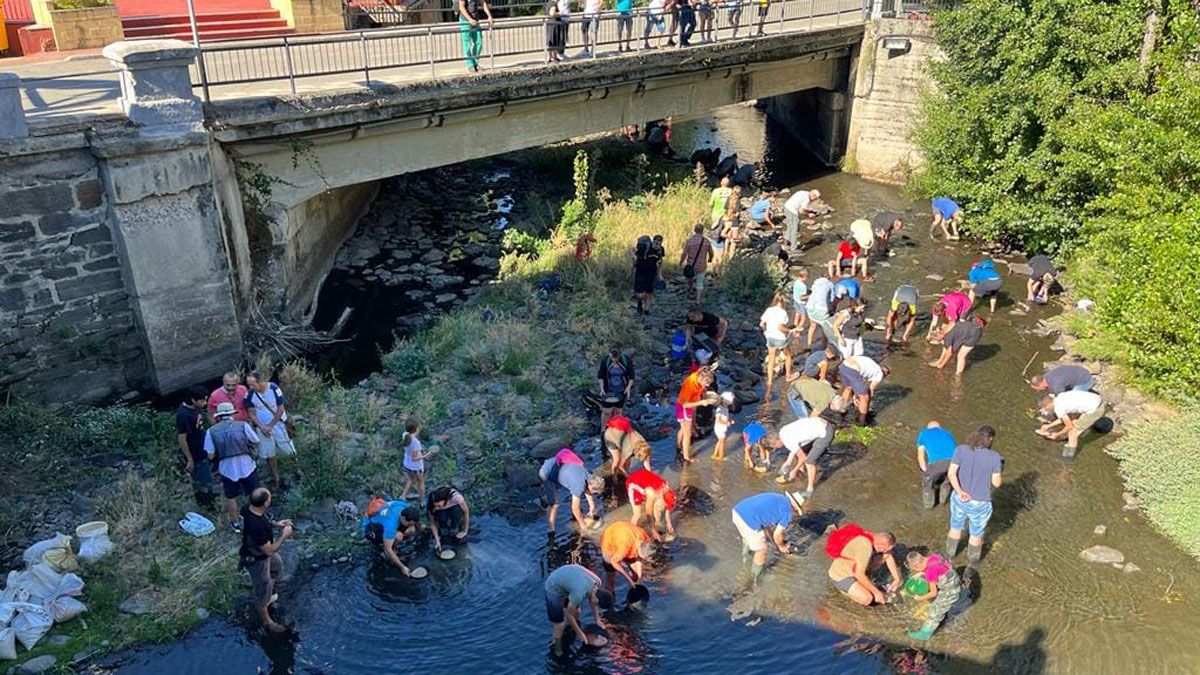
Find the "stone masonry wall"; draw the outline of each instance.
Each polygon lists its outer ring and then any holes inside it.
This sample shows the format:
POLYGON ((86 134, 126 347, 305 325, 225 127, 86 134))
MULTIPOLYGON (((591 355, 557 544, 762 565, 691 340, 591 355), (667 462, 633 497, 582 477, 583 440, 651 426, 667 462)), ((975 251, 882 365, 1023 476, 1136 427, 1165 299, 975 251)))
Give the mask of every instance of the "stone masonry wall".
POLYGON ((107 205, 98 162, 88 148, 83 133, 7 142, 0 146, 0 280, 0 390, 41 400, 91 402, 114 398, 141 386, 144 369, 143 353, 107 219, 107 205))
POLYGON ((932 35, 932 28, 928 21, 901 19, 878 19, 868 23, 860 52, 854 86, 847 151, 844 167, 847 171, 885 182, 904 182, 911 170, 924 162, 912 138, 912 130, 920 112, 920 95, 931 83, 926 70, 927 61, 940 56, 932 35), (905 51, 889 51, 884 43, 888 38, 908 40, 909 48, 905 51))

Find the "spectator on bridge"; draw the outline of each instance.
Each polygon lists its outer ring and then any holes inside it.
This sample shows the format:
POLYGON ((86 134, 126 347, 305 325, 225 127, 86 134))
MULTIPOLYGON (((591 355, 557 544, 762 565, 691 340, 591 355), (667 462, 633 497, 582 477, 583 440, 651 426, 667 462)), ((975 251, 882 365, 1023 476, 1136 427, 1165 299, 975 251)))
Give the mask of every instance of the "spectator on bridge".
POLYGON ((738 37, 738 32, 740 28, 740 21, 742 10, 741 0, 725 0, 728 24, 733 27, 732 38, 735 39, 738 37))
POLYGON ((647 19, 643 34, 643 49, 650 49, 649 38, 652 30, 657 33, 656 38, 655 49, 661 48, 662 44, 662 36, 665 31, 665 21, 664 17, 665 9, 665 0, 650 0, 647 9, 647 19))
POLYGON ((669 17, 670 21, 668 32, 668 39, 667 46, 675 46, 674 37, 678 31, 680 13, 677 0, 665 0, 664 7, 665 14, 669 17))
POLYGON ((482 51, 483 37, 479 22, 487 20, 489 30, 494 24, 489 3, 485 0, 458 0, 459 23, 465 62, 470 72, 479 72, 478 59, 482 51))
POLYGON ((556 42, 558 56, 558 60, 565 58, 565 51, 569 35, 569 27, 571 11, 571 0, 557 0, 557 12, 559 19, 559 31, 557 35, 556 42))
POLYGON ((685 47, 690 46, 690 40, 696 28, 696 15, 692 3, 693 0, 677 0, 678 11, 679 15, 680 37, 680 47, 685 47))
POLYGON ((701 39, 703 43, 710 43, 715 41, 713 0, 697 0, 696 4, 699 20, 699 30, 701 34, 701 39))
POLYGON ((769 11, 770 0, 756 0, 758 17, 757 29, 756 36, 764 36, 764 24, 769 11))
POLYGON ((562 54, 565 48, 566 20, 560 12, 558 0, 546 0, 545 11, 547 18, 546 31, 547 53, 550 62, 560 62, 563 58, 562 54))
POLYGON ((585 0, 583 18, 581 25, 581 30, 583 41, 583 48, 580 53, 579 57, 589 57, 594 55, 597 44, 600 24, 600 13, 603 7, 603 0, 585 0))
POLYGON ((631 44, 633 25, 633 0, 616 0, 615 7, 618 13, 617 20, 618 52, 632 52, 631 44))

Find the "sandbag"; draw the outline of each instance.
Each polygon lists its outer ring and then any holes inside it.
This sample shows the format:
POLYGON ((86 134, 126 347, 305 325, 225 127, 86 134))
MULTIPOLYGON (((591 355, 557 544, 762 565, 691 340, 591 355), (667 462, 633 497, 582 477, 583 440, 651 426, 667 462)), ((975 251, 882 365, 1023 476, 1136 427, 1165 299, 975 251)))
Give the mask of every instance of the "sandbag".
POLYGON ((59 572, 77 571, 79 566, 71 547, 71 537, 57 532, 54 537, 36 543, 27 548, 22 556, 27 566, 32 566, 40 563, 44 563, 49 565, 59 572))
POLYGON ((51 629, 54 619, 48 610, 40 606, 28 603, 22 603, 18 609, 18 613, 12 622, 11 627, 15 632, 16 639, 27 649, 32 649, 51 629))
MULTIPOLYGON (((21 573, 14 570, 8 573, 5 589, 0 592, 0 605, 16 602, 27 602, 29 599, 29 592, 20 586, 21 573)), ((8 622, 0 622, 0 624, 5 624, 8 622)))
POLYGON ((84 582, 81 577, 73 573, 69 573, 61 576, 60 581, 51 594, 52 598, 67 596, 77 597, 81 595, 84 587, 84 582))
POLYGON ((14 660, 17 656, 14 629, 7 627, 0 629, 0 660, 14 660))
POLYGON ((114 546, 108 535, 108 526, 106 522, 100 521, 93 521, 76 527, 76 535, 79 539, 80 545, 78 557, 86 563, 94 563, 112 551, 114 546))
POLYGON ((19 605, 24 604, 17 602, 7 602, 3 603, 0 603, 0 626, 7 627, 16 616, 19 605))
POLYGON ((68 596, 60 596, 52 601, 47 607, 56 623, 62 623, 70 620, 87 611, 87 606, 76 598, 68 596))

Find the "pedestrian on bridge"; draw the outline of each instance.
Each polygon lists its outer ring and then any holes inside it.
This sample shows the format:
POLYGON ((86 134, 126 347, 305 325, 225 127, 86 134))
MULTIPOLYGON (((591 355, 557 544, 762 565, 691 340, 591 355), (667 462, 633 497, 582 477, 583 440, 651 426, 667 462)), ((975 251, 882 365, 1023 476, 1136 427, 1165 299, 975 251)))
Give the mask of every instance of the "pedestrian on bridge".
POLYGON ((458 0, 459 23, 465 63, 471 72, 479 72, 479 66, 478 59, 482 52, 483 39, 480 22, 486 21, 489 29, 495 26, 489 3, 485 0, 458 0))

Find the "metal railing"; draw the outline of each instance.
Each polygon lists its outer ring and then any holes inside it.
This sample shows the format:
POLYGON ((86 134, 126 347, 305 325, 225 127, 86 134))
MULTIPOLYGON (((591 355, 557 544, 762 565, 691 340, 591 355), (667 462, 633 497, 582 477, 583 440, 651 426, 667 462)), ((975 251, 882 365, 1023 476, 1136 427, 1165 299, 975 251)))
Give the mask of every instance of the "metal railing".
MULTIPOLYGON (((411 79, 428 79, 465 72, 462 36, 466 29, 458 24, 430 24, 426 25, 309 36, 285 36, 281 38, 200 45, 201 56, 192 67, 192 80, 208 101, 212 87, 286 81, 291 92, 296 94, 298 81, 358 74, 368 84, 385 72, 411 79)), ((585 19, 595 32, 594 47, 586 56, 592 59, 615 53, 627 43, 634 50, 646 49, 649 41, 666 43, 666 36, 679 40, 681 25, 672 33, 659 33, 646 8, 637 8, 630 16, 607 10, 591 18, 576 13, 561 23, 547 16, 499 19, 491 26, 480 22, 482 44, 477 63, 478 69, 493 70, 546 63, 552 60, 550 38, 555 27, 566 32, 566 50, 582 49, 585 19), (618 40, 618 28, 631 24, 631 38, 618 40)), ((850 24, 864 19, 863 0, 792 0, 772 1, 713 1, 712 40, 761 39, 783 32, 804 32, 850 24)), ((700 11, 696 12, 697 28, 691 39, 692 45, 701 44, 700 11)), ((675 21, 670 14, 661 16, 667 32, 675 21)))

